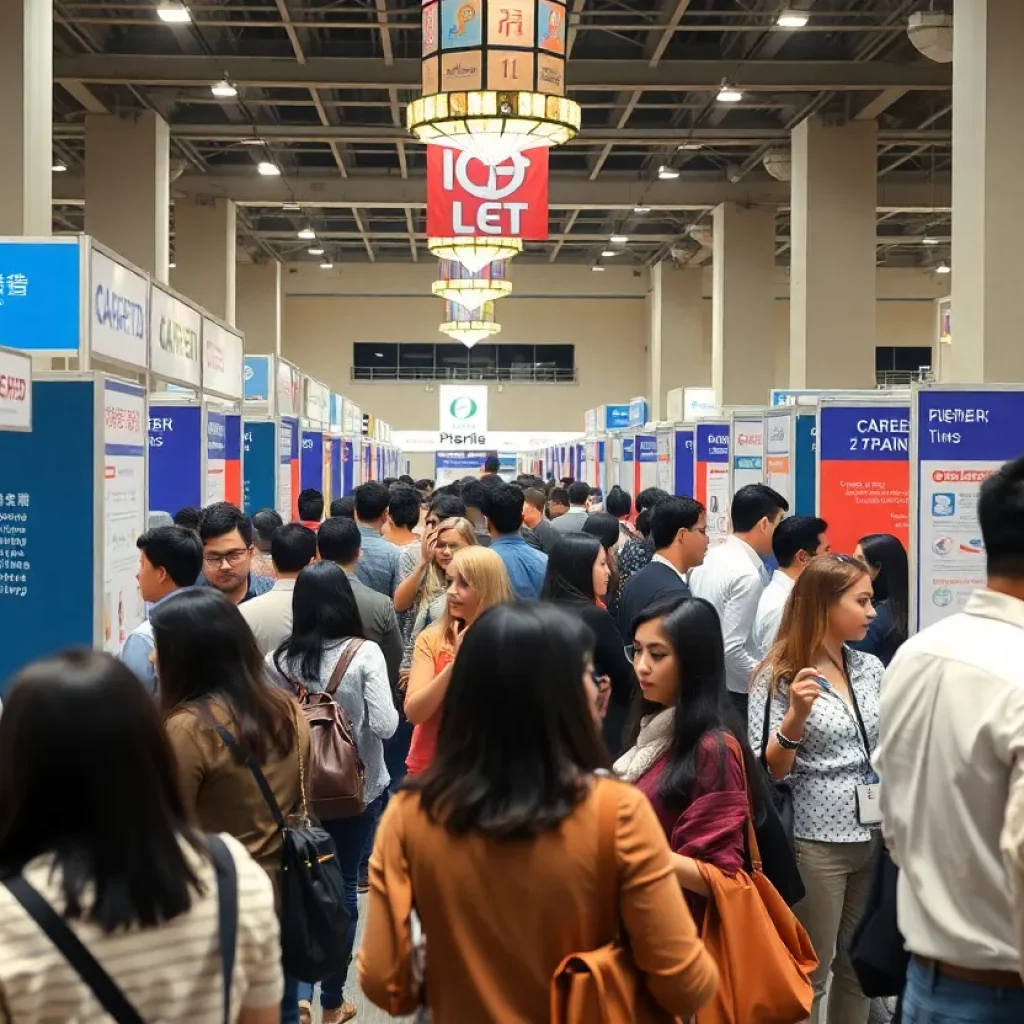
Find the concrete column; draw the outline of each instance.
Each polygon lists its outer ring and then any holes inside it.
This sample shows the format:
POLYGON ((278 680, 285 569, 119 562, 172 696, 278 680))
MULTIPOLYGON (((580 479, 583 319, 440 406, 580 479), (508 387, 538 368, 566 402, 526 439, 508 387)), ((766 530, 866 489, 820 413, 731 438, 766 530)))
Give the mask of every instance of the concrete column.
POLYGON ((0 42, 0 137, 4 144, 4 154, 0 164, 0 235, 50 236, 52 228, 52 111, 53 95, 52 64, 53 42, 52 38, 53 0, 0 0, 0 13, 5 30, 0 42))
POLYGON ((234 325, 236 314, 236 206, 232 200, 201 198, 174 201, 175 267, 170 276, 173 287, 217 316, 234 325))
POLYGON ((789 384, 795 388, 869 388, 874 386, 876 265, 875 254, 877 191, 877 127, 874 121, 855 122, 839 127, 828 127, 816 116, 801 122, 792 133, 790 353, 789 384))
POLYGON ((716 207, 713 214, 712 379, 719 405, 767 404, 774 368, 774 352, 771 328, 774 306, 775 211, 773 207, 745 207, 729 202, 716 207))
POLYGON ((664 413, 662 370, 663 348, 663 262, 659 262, 650 268, 650 287, 647 299, 648 327, 647 336, 647 397, 650 404, 649 418, 653 421, 662 420, 664 413))
POLYGON ((236 269, 236 313, 235 324, 244 334, 244 347, 247 354, 282 354, 282 264, 276 261, 265 263, 239 263, 236 269))
POLYGON ((1024 349, 1020 337, 1021 283, 1024 279, 1024 253, 1019 235, 1024 218, 1024 193, 1020 178, 1024 160, 1024 108, 1020 103, 1024 73, 1021 68, 1021 54, 1024 47, 1024 5, 1016 0, 974 0, 956 7, 954 31, 952 217, 953 228, 952 261, 953 341, 942 369, 945 380, 960 382, 1024 383, 1024 349))
POLYGON ((158 115, 148 111, 124 118, 106 113, 86 116, 85 231, 164 283, 168 282, 170 183, 168 124, 158 115))

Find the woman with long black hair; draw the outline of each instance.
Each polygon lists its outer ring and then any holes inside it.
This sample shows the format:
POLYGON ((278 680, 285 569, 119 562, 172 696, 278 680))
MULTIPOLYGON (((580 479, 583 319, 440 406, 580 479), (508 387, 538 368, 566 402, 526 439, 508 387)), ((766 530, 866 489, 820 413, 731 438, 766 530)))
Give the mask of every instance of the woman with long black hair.
POLYGON ((632 721, 630 748, 615 762, 615 772, 647 794, 674 852, 677 878, 685 891, 695 917, 702 917, 708 889, 699 866, 706 861, 728 875, 737 873, 744 863, 749 792, 744 776, 754 785, 760 772, 742 726, 728 702, 725 680, 724 644, 718 615, 711 603, 693 598, 670 600, 653 605, 642 614, 633 635, 634 666, 641 695, 632 721))
POLYGON ((855 557, 861 559, 871 568, 875 610, 877 614, 864 640, 849 644, 853 649, 876 656, 886 667, 909 636, 909 567, 906 549, 898 538, 889 534, 871 534, 860 539, 854 553, 855 557))
MULTIPOLYGON (((195 828, 179 791, 173 753, 153 699, 127 667, 108 655, 82 650, 32 663, 13 680, 0 722, 0 898, 0 988, 5 1022, 66 1021, 93 1022, 111 1019, 89 987, 16 897, 37 894, 101 965, 142 1020, 181 1024, 224 1020, 225 1009, 214 849, 231 858, 237 875, 238 929, 228 1003, 228 1018, 241 1024, 275 1024, 280 1018, 282 975, 273 890, 267 875, 229 834, 214 842, 195 828)), ((209 597, 239 612, 214 591, 209 597)))

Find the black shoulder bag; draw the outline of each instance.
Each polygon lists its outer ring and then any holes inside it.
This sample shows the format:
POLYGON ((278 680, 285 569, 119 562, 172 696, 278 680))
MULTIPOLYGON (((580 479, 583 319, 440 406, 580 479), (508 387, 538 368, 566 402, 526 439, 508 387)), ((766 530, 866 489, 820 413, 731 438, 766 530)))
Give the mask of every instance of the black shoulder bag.
MULTIPOLYGON (((22 875, 3 880, 4 886, 33 919, 88 987, 109 1016, 119 1024, 146 1024, 118 985, 101 966, 73 931, 48 902, 22 875)), ((218 836, 208 835, 207 839, 215 868, 218 891, 218 920, 222 973, 223 999, 223 1024, 232 1024, 231 991, 237 944, 238 916, 238 888, 235 862, 228 848, 218 836)))
MULTIPOLYGON (((302 818, 289 826, 263 772, 253 760, 247 757, 245 762, 254 777, 282 835, 282 868, 280 878, 280 911, 282 962, 285 972, 303 982, 314 983, 347 966, 347 943, 350 918, 345 899, 343 878, 334 842, 328 833, 308 815, 305 777, 297 720, 295 731, 303 809, 302 818)), ((219 723, 216 728, 223 741, 234 750, 238 750, 237 739, 219 723)))

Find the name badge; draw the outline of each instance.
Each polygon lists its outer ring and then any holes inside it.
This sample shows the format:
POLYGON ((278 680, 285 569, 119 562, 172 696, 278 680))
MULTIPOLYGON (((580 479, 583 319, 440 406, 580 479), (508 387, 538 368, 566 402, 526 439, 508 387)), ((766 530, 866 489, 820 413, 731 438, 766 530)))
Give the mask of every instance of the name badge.
POLYGON ((877 827, 881 825, 882 817, 880 806, 880 783, 867 783, 856 786, 857 820, 862 826, 871 827, 877 827))

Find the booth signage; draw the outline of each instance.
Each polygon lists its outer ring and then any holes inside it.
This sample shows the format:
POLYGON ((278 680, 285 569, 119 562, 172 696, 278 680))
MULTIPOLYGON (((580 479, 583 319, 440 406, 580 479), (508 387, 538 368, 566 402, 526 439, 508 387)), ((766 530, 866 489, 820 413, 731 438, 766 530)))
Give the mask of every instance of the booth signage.
POLYGON ((299 433, 298 421, 291 417, 283 417, 280 421, 278 439, 278 453, 277 510, 286 523, 298 519, 297 501, 300 488, 299 433))
POLYGON ((240 400, 243 396, 243 340, 241 336, 224 328, 209 318, 204 318, 202 342, 203 352, 203 374, 202 387, 205 392, 218 395, 231 400, 240 400))
POLYGON ((694 497, 694 429, 674 429, 672 442, 674 447, 674 478, 671 492, 677 496, 694 497))
POLYGON ((197 310, 157 287, 153 286, 151 293, 150 339, 150 368, 153 376, 199 389, 202 383, 201 344, 202 316, 197 310))
POLYGON ((270 393, 270 356, 245 356, 243 374, 244 382, 244 400, 249 401, 269 401, 270 393))
POLYGON ((0 431, 30 431, 32 427, 32 360, 30 355, 7 349, 0 349, 0 431))
POLYGON ((276 387, 277 403, 277 416, 283 416, 298 417, 300 413, 300 394, 301 388, 299 371, 288 362, 277 359, 277 383, 276 387))
POLYGON ((241 416, 237 413, 229 413, 224 416, 225 424, 225 500, 239 507, 243 507, 242 464, 242 425, 241 416))
POLYGON ((817 487, 817 416, 812 412, 803 412, 796 415, 795 478, 794 493, 795 503, 794 514, 804 516, 814 516, 816 507, 817 487))
POLYGON ((730 435, 730 424, 726 421, 718 421, 711 423, 701 423, 696 426, 695 475, 695 497, 706 509, 707 527, 709 546, 716 546, 724 542, 728 534, 730 497, 729 493, 730 435))
POLYGON ((173 516, 180 508, 188 506, 199 507, 206 504, 201 471, 202 437, 202 411, 198 404, 174 404, 164 405, 150 404, 148 419, 149 471, 148 511, 165 511, 173 516))
POLYGON ((81 341, 81 267, 80 246, 77 241, 8 241, 0 242, 0 345, 39 353, 72 354, 79 350, 81 341))
POLYGON ((642 398, 635 398, 630 401, 628 408, 628 427, 644 427, 648 418, 648 408, 646 400, 642 398))
POLYGON ((92 295, 90 304, 91 312, 91 351, 95 356, 112 359, 140 368, 147 367, 148 346, 146 333, 149 321, 150 284, 145 276, 119 263, 97 249, 92 249, 90 254, 92 295))
POLYGON ((242 427, 244 452, 243 469, 243 509, 250 516, 265 508, 273 508, 277 505, 276 477, 278 461, 278 453, 276 449, 276 435, 277 425, 272 421, 253 421, 245 420, 242 427))
POLYGON ((486 445, 488 402, 488 389, 486 385, 440 385, 439 390, 439 426, 442 447, 458 447, 469 444, 486 445), (468 440, 473 436, 477 437, 475 441, 468 440))
POLYGON ((986 584, 986 554, 977 515, 978 496, 983 482, 1003 464, 1024 454, 1024 390, 990 389, 974 385, 968 389, 924 388, 914 395, 913 467, 915 490, 913 563, 915 567, 913 627, 920 630, 964 609, 971 592, 986 584))
POLYGON ((733 464, 732 493, 747 485, 763 483, 764 473, 764 422, 763 417, 744 419, 735 416, 733 420, 733 464))
POLYGON ((329 425, 331 433, 340 434, 343 432, 344 424, 344 399, 339 394, 331 393, 330 399, 329 425))
POLYGON ((329 447, 325 450, 323 430, 303 429, 301 433, 300 464, 300 490, 315 489, 325 494, 325 501, 328 501, 326 493, 329 488, 329 464, 325 465, 325 455, 329 456, 329 447))
POLYGON ((715 416, 719 414, 715 390, 714 388, 688 387, 683 392, 684 418, 689 421, 710 416, 715 416))
POLYGON ((308 376, 303 376, 303 410, 302 415, 308 420, 318 425, 327 425, 330 417, 331 392, 327 386, 308 376))
POLYGON ((793 416, 789 411, 782 413, 768 413, 765 418, 765 459, 764 482, 786 498, 792 508, 794 501, 792 472, 793 450, 793 416))
POLYGON ((548 239, 548 148, 542 147, 515 154, 500 165, 489 166, 468 153, 441 146, 427 146, 427 232, 430 237, 509 237, 540 241, 548 239))
POLYGON ((608 405, 604 407, 605 411, 605 429, 612 430, 618 430, 630 427, 630 405, 608 405))
POLYGON ((909 441, 910 417, 908 404, 836 404, 824 404, 818 411, 818 514, 829 523, 829 536, 832 547, 836 552, 851 553, 861 537, 877 532, 896 535, 906 547, 909 542, 909 441))
POLYGON ((206 420, 206 463, 205 504, 226 501, 226 431, 225 414, 208 410, 206 420))

